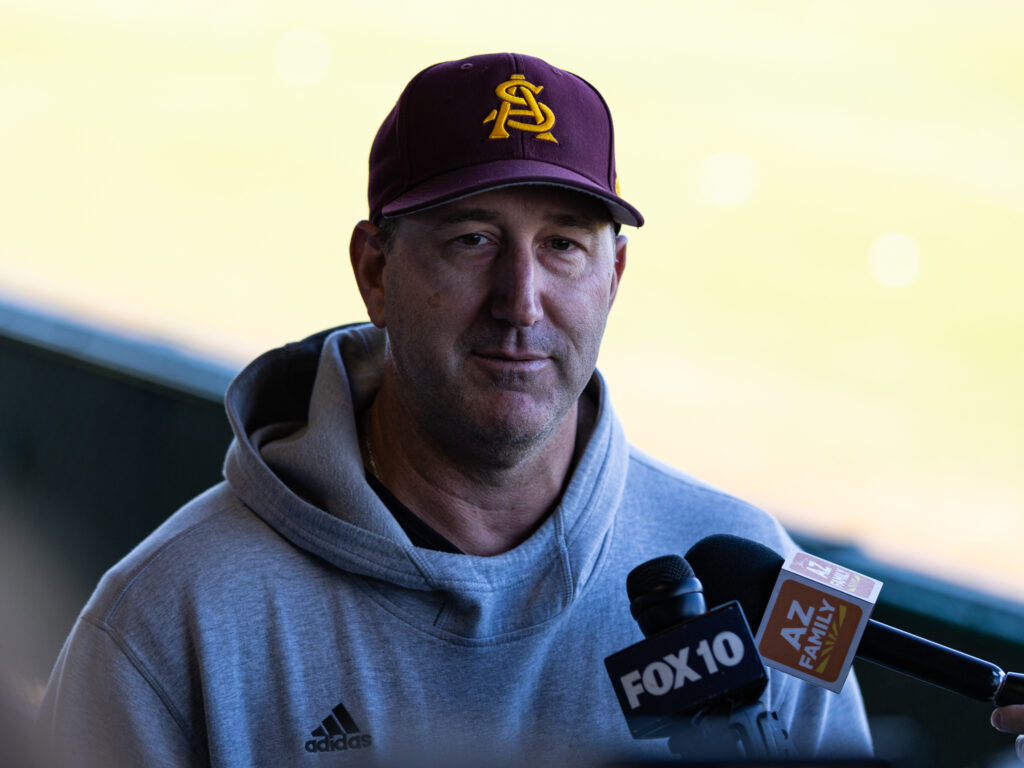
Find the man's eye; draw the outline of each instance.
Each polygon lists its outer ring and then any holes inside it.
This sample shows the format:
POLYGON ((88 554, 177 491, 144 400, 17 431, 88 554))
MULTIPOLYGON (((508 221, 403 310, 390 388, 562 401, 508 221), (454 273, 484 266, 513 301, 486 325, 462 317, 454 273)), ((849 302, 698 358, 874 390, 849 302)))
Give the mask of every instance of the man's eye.
POLYGON ((455 242, 461 245, 472 246, 479 246, 485 244, 486 239, 482 234, 476 233, 469 233, 455 238, 455 242))
POLYGON ((571 240, 563 238, 554 238, 548 242, 554 250, 562 251, 566 251, 575 247, 575 243, 571 240))

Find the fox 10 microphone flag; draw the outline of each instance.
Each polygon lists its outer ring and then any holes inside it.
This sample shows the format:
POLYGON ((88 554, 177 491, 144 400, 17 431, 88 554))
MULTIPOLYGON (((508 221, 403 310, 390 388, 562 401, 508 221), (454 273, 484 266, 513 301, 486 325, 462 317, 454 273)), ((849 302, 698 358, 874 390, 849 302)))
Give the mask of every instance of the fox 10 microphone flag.
POLYGON ((787 558, 782 567, 755 638, 755 643, 765 664, 837 693, 841 691, 853 662, 856 651, 881 589, 882 582, 799 550, 787 558))

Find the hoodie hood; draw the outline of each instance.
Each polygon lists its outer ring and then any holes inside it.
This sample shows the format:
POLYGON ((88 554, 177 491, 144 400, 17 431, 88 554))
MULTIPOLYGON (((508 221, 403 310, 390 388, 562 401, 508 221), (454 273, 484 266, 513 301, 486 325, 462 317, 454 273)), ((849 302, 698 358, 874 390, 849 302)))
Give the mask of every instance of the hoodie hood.
POLYGON ((489 557, 447 553, 415 547, 366 481, 357 432, 357 416, 375 397, 384 357, 385 332, 367 324, 329 330, 262 355, 239 374, 227 391, 226 406, 234 434, 225 465, 225 476, 234 493, 257 515, 291 543, 355 577, 372 599, 425 631, 451 641, 488 643, 534 631, 571 607, 600 566, 626 480, 629 454, 621 427, 609 406, 604 382, 596 372, 587 390, 597 404, 596 424, 557 508, 529 539, 508 552, 489 557))

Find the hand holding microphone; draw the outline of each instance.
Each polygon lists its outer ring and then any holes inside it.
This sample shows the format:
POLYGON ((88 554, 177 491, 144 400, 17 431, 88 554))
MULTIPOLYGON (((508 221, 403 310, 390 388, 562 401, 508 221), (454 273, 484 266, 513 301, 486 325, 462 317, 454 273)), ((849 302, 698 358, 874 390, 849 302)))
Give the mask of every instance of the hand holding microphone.
POLYGON ((1024 763, 1024 705, 1020 704, 1001 706, 992 712, 991 724, 998 730, 1006 733, 1019 734, 1015 743, 1016 755, 1024 763))
MULTIPOLYGON (((769 664, 835 691, 841 687, 854 653, 859 658, 974 699, 995 703, 991 724, 999 731, 1019 734, 1015 745, 1018 758, 1024 763, 1024 674, 1004 672, 999 666, 873 620, 861 620, 861 630, 844 643, 835 642, 842 633, 842 621, 834 621, 830 611, 827 622, 818 622, 810 601, 782 599, 782 587, 793 574, 783 569, 784 559, 774 551, 756 542, 730 535, 713 535, 695 544, 685 556, 703 583, 709 601, 738 600, 752 624, 760 627, 758 648, 769 664), (827 650, 839 656, 828 662, 832 670, 844 670, 831 684, 813 679, 800 665, 769 659, 774 649, 764 647, 766 630, 810 651, 800 658, 814 659, 818 671, 827 650), (804 645, 809 638, 820 642, 804 645)), ((840 605, 848 595, 824 582, 810 587, 826 606, 840 605)), ((845 570, 821 560, 823 571, 827 567, 845 570)), ((845 577, 838 581, 848 583, 845 577)))
POLYGON ((994 728, 1003 732, 1017 734, 1024 734, 1024 705, 1020 704, 1008 705, 997 708, 992 715, 992 724, 994 728))

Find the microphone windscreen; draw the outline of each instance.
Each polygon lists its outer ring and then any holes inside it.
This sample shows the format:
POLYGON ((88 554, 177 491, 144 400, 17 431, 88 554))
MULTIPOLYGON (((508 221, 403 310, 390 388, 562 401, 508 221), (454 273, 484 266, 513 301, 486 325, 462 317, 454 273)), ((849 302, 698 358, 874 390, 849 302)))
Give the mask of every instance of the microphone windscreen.
POLYGON ((760 624, 785 558, 767 546, 751 540, 728 534, 716 534, 700 540, 687 552, 686 559, 703 585, 705 598, 709 606, 718 606, 733 599, 739 602, 750 625, 755 628, 760 624))
POLYGON ((690 565, 680 555, 666 555, 648 561, 636 567, 628 574, 626 584, 627 594, 630 602, 640 596, 649 594, 663 585, 674 586, 684 579, 693 577, 694 572, 690 565))

